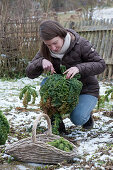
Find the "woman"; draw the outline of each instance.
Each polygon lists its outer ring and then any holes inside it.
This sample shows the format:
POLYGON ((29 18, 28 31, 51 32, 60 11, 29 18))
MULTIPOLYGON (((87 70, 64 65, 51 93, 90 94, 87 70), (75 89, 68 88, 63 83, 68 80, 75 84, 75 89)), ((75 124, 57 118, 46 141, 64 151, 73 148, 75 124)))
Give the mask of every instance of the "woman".
MULTIPOLYGON (((72 122, 76 125, 82 125, 83 128, 88 129, 92 128, 93 126, 93 120, 92 115, 91 113, 95 106, 97 102, 99 93, 99 85, 96 77, 94 76, 102 73, 105 69, 105 63, 104 61, 95 50, 89 42, 78 34, 73 30, 63 28, 58 22, 49 20, 45 20, 47 21, 42 22, 39 29, 39 33, 42 41, 41 47, 39 51, 28 66, 27 65, 26 72, 27 76, 32 79, 37 77, 40 76, 43 71, 50 71, 51 73, 52 74, 57 73, 61 73, 60 70, 60 64, 65 65, 67 70, 63 73, 66 74, 66 79, 72 79, 75 74, 79 73, 81 76, 81 80, 83 84, 83 87, 81 93, 79 97, 79 102, 78 104, 70 115, 70 118, 72 122)), ((61 126, 63 127, 58 130, 61 132, 65 132, 65 128, 62 121, 61 121, 61 126)), ((42 84, 47 80, 43 80, 41 84, 42 84)))

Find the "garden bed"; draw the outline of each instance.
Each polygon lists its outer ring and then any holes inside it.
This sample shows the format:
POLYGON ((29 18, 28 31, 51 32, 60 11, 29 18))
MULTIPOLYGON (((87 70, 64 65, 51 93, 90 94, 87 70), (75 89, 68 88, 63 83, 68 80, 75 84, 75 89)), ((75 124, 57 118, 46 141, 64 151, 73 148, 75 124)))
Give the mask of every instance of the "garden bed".
MULTIPOLYGON (((19 98, 19 95, 21 88, 28 84, 36 85, 36 90, 39 91, 40 85, 39 87, 40 82, 44 77, 40 76, 41 77, 33 80, 26 78, 15 80, 0 80, 0 102, 1 100, 0 108, 8 119, 10 126, 10 132, 8 136, 8 139, 5 145, 1 145, 0 148, 1 153, 0 156, 0 160, 1 168, 9 170, 12 169, 38 169, 62 169, 70 170, 75 169, 92 169, 90 168, 97 169, 113 169, 113 114, 111 110, 111 106, 113 105, 113 100, 106 104, 105 108, 100 108, 100 110, 94 109, 93 112, 93 117, 95 121, 94 128, 88 131, 87 130, 83 130, 81 126, 77 126, 73 125, 68 117, 63 120, 69 135, 65 135, 64 137, 74 143, 77 147, 78 157, 74 158, 73 162, 64 162, 60 164, 56 165, 46 165, 26 163, 18 162, 11 157, 5 154, 5 147, 10 144, 21 139, 31 136, 31 131, 33 123, 37 115, 41 113, 41 111, 38 105, 40 100, 40 95, 36 100, 35 104, 29 104, 27 109, 24 108, 22 102, 19 98)), ((42 119, 40 124, 37 129, 37 133, 44 133, 47 127, 46 120, 42 119)), ((109 86, 111 86, 111 82, 104 82, 100 82, 100 94, 102 95, 109 86)))

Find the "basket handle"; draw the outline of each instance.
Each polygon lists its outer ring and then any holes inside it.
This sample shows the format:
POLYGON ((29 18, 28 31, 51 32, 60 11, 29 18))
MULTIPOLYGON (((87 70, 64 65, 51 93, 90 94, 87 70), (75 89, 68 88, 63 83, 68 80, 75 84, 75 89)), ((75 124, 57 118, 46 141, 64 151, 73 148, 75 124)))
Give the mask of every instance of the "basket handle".
POLYGON ((51 121, 48 115, 43 113, 39 115, 34 122, 32 129, 32 140, 35 144, 36 140, 36 130, 39 120, 40 122, 41 117, 43 117, 47 120, 48 128, 47 135, 52 135, 52 132, 51 121))

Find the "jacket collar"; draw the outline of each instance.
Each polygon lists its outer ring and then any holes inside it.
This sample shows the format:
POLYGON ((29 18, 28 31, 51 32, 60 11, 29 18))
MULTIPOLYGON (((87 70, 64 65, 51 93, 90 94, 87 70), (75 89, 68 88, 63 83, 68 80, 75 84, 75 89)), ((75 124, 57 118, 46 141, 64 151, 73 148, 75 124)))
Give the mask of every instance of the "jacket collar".
POLYGON ((71 35, 75 37, 76 38, 72 38, 70 45, 70 46, 67 51, 66 54, 72 50, 72 49, 75 45, 76 44, 77 44, 80 38, 79 34, 74 31, 75 30, 69 29, 65 29, 71 34, 73 34, 71 35))

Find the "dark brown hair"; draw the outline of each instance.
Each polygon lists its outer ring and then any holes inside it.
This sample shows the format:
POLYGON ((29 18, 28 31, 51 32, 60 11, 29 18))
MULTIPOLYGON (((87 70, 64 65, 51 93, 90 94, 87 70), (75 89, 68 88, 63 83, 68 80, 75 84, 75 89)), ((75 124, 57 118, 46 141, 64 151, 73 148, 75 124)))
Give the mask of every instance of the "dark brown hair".
POLYGON ((43 40, 50 40, 58 36, 63 39, 64 39, 67 34, 67 32, 65 28, 57 22, 52 20, 45 20, 47 21, 43 21, 40 25, 39 30, 40 38, 42 39, 41 50, 40 48, 41 55, 45 58, 49 60, 51 60, 50 53, 48 47, 44 44, 43 40))

